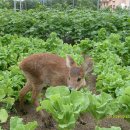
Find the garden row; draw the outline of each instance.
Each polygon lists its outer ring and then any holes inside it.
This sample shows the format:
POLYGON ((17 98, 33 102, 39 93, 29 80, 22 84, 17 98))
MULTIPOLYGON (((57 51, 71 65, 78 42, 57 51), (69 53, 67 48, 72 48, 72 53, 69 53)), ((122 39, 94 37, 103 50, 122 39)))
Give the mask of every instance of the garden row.
POLYGON ((15 34, 24 36, 28 37, 31 36, 40 38, 44 40, 48 38, 51 32, 56 32, 59 37, 65 42, 70 43, 76 43, 73 41, 79 41, 85 38, 88 38, 97 40, 98 29, 105 28, 107 36, 108 36, 112 33, 116 33, 120 34, 122 41, 125 37, 130 35, 130 19, 129 12, 127 11, 114 11, 114 12, 102 10, 97 11, 93 11, 82 9, 83 10, 77 9, 70 9, 62 10, 54 9, 42 8, 40 9, 36 9, 25 11, 19 12, 15 12, 12 10, 0 10, 0 35, 3 36, 6 34, 15 34))

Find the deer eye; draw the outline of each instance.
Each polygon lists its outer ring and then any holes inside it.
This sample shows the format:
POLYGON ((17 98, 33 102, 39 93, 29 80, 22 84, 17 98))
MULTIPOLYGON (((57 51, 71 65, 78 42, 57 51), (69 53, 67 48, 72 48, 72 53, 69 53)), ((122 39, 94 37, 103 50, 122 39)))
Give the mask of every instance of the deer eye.
POLYGON ((81 81, 81 78, 79 78, 78 77, 77 82, 81 81))

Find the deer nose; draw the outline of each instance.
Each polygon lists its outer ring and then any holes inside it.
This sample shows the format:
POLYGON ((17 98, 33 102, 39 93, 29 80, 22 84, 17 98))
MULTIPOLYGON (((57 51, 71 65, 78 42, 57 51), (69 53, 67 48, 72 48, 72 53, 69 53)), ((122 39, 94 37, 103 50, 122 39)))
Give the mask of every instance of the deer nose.
POLYGON ((70 85, 69 88, 70 94, 72 90, 72 87, 70 85))

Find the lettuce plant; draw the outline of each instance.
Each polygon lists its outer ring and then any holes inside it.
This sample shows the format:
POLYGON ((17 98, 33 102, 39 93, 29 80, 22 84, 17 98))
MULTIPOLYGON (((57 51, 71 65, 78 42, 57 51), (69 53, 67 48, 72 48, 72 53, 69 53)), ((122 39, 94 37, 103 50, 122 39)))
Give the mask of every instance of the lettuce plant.
POLYGON ((61 86, 59 87, 52 87, 48 88, 45 97, 46 95, 46 99, 42 101, 41 100, 41 105, 36 109, 39 110, 40 110, 44 109, 51 114, 54 119, 58 124, 58 130, 70 130, 74 129, 76 121, 79 118, 80 114, 80 113, 84 112, 87 108, 89 104, 89 101, 88 96, 83 94, 82 92, 78 91, 74 91, 74 90, 70 93, 69 89, 66 87, 61 86))
MULTIPOLYGON (((37 126, 38 125, 36 121, 30 122, 26 123, 28 124, 23 124, 22 119, 23 118, 15 117, 11 117, 10 122, 10 129, 8 130, 35 130, 37 126)), ((2 121, 4 121, 0 123, 6 122, 5 121, 7 120, 6 116, 7 118, 7 114, 5 110, 3 109, 0 110, 0 114, 1 116, 0 117, 3 117, 1 118, 0 119, 2 121)), ((1 128, 0 126, 0 130, 4 130, 1 128)))
POLYGON ((0 123, 3 123, 7 121, 8 115, 7 111, 4 109, 0 109, 0 123))
POLYGON ((37 122, 36 121, 27 123, 28 124, 23 124, 22 119, 22 118, 15 117, 11 117, 10 122, 10 130, 35 130, 37 126, 37 122))

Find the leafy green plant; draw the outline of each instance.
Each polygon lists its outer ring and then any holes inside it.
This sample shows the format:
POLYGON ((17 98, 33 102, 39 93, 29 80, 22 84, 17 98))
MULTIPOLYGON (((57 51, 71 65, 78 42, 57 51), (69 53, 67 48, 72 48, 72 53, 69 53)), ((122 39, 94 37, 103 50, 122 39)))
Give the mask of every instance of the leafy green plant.
POLYGON ((35 130, 37 126, 37 122, 36 121, 32 122, 30 122, 24 125, 22 121, 22 118, 15 117, 11 117, 10 122, 10 130, 35 130))
POLYGON ((75 126, 76 120, 79 118, 80 114, 81 113, 86 110, 89 104, 89 100, 86 94, 85 96, 82 92, 78 91, 73 91, 70 93, 69 89, 65 87, 55 87, 57 88, 52 87, 50 88, 48 88, 45 97, 46 95, 46 99, 42 101, 41 102, 41 106, 38 107, 37 110, 41 110, 44 109, 48 112, 51 113, 52 117, 55 119, 58 124, 58 129, 61 130, 72 130, 75 126))
POLYGON ((1 82, 5 81, 3 80, 4 78, 1 74, 0 77, 1 78, 0 81, 1 85, 0 86, 0 103, 1 101, 2 105, 6 105, 6 108, 11 108, 14 103, 15 100, 13 100, 15 99, 10 96, 13 94, 13 90, 10 86, 6 86, 7 84, 1 82))
POLYGON ((4 109, 0 109, 0 123, 3 123, 7 121, 8 115, 7 111, 4 109))
POLYGON ((0 3, 0 9, 6 8, 10 8, 11 6, 10 2, 6 0, 1 0, 0 3))
MULTIPOLYGON (((36 121, 30 122, 29 122, 26 124, 25 125, 22 121, 22 118, 16 117, 11 117, 10 120, 10 129, 8 130, 35 130, 36 129, 38 125, 36 121)), ((0 120, 1 122, 0 123, 2 123, 6 121, 8 116, 7 112, 3 109, 1 109, 0 112, 0 120)), ((1 126, 0 129, 1 130, 2 130, 1 126)))
POLYGON ((90 92, 88 95, 90 102, 89 106, 86 111, 87 111, 93 115, 97 122, 97 125, 99 120, 104 118, 105 117, 109 115, 113 115, 117 112, 119 111, 119 107, 120 105, 118 101, 118 100, 112 98, 112 96, 103 92, 99 95, 92 95, 90 92))
POLYGON ((95 130, 121 130, 121 128, 120 127, 116 127, 112 126, 111 128, 101 128, 97 126, 96 126, 95 130))
POLYGON ((92 114, 96 120, 97 125, 98 123, 98 121, 108 116, 111 116, 119 112, 121 105, 118 99, 113 99, 111 95, 104 93, 104 92, 99 95, 92 95, 92 93, 87 90, 75 91, 70 92, 68 89, 69 88, 61 87, 51 87, 53 88, 48 88, 46 94, 46 99, 42 101, 41 100, 41 104, 37 109, 37 110, 41 110, 44 109, 51 114, 58 124, 58 128, 59 130, 63 130, 70 129, 70 130, 74 129, 75 123, 76 121, 79 117, 81 113, 83 113, 88 112, 92 114))
POLYGON ((129 106, 130 96, 130 87, 129 86, 127 87, 122 91, 121 96, 120 95, 118 99, 121 105, 119 106, 121 106, 120 109, 121 114, 123 111, 124 115, 126 115, 126 117, 123 117, 130 121, 130 117, 129 116, 127 118, 127 114, 128 115, 130 114, 129 109, 130 111, 130 104, 129 106))

